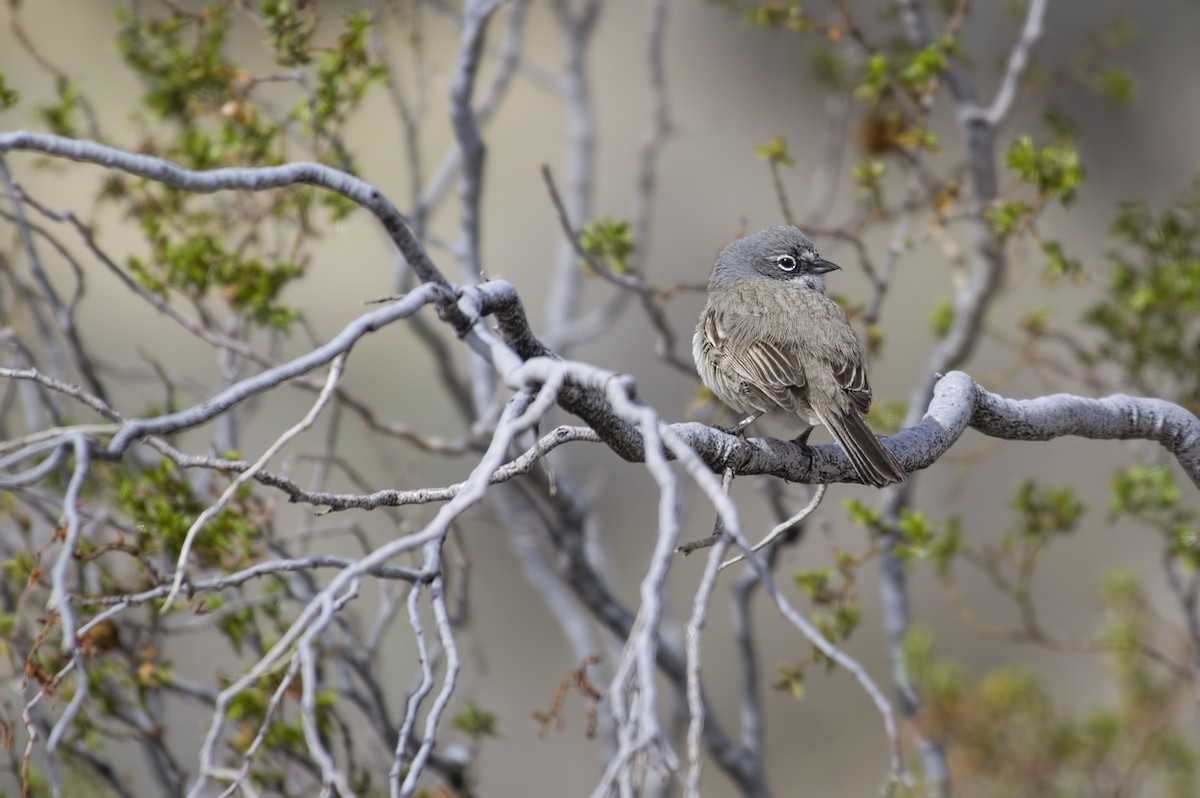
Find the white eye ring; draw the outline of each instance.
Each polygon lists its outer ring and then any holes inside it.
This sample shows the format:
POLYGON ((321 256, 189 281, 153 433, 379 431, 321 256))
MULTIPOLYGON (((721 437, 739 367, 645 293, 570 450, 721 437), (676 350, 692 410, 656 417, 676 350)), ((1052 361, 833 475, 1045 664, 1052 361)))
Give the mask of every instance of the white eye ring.
POLYGON ((796 258, 788 254, 783 254, 776 257, 776 263, 779 268, 785 271, 790 272, 796 269, 797 265, 796 258))

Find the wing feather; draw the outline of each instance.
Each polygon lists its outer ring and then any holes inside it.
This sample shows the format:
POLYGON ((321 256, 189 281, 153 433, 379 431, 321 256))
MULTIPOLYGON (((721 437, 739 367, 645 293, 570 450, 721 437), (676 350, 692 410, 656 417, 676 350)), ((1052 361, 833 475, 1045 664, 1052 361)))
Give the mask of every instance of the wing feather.
POLYGON ((794 391, 807 385, 802 363, 791 348, 765 340, 752 340, 734 346, 720 312, 707 313, 704 322, 704 335, 711 350, 742 384, 742 390, 749 394, 758 394, 781 409, 791 411, 796 409, 794 391))
POLYGON ((845 362, 839 365, 834 365, 834 376, 837 383, 846 393, 852 404, 860 414, 866 414, 870 409, 872 402, 872 390, 866 372, 865 365, 861 362, 856 363, 845 362))
POLYGON ((804 360, 823 362, 856 411, 863 414, 869 411, 872 401, 872 391, 863 362, 835 362, 822 351, 810 348, 804 352, 804 341, 782 342, 760 338, 733 344, 729 326, 718 311, 705 314, 703 329, 709 347, 749 386, 754 386, 781 409, 790 411, 796 409, 796 392, 800 392, 802 400, 808 381, 805 372, 804 360))

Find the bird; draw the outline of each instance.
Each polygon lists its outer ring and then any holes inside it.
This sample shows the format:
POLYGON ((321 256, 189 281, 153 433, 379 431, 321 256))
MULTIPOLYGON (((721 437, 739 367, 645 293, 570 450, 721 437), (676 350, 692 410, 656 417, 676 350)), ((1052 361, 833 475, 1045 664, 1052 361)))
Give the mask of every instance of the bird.
POLYGON ((702 381, 722 403, 747 417, 734 431, 740 433, 761 415, 798 421, 807 427, 796 440, 804 444, 815 425, 823 425, 843 449, 862 482, 879 488, 906 480, 905 470, 874 434, 862 417, 873 401, 863 346, 841 306, 826 295, 822 275, 841 268, 820 256, 812 243, 797 227, 780 224, 730 242, 718 255, 708 284, 706 301, 693 338, 693 356, 702 381))

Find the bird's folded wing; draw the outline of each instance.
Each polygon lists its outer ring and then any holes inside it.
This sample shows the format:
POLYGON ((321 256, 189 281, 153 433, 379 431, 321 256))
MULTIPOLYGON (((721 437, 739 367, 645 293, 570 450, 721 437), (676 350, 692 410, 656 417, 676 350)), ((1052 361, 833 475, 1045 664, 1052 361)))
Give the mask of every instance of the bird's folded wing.
POLYGON ((872 390, 867 377, 865 364, 861 361, 856 363, 847 361, 840 364, 834 364, 834 377, 838 384, 843 388, 855 409, 861 414, 866 414, 870 409, 872 402, 872 390))
POLYGON ((761 339, 735 344, 731 342, 718 314, 709 314, 705 321, 704 332, 710 346, 747 383, 756 386, 785 410, 794 410, 793 391, 807 387, 804 361, 823 361, 856 410, 864 415, 869 410, 872 400, 872 393, 863 362, 843 361, 839 363, 817 351, 802 352, 803 341, 785 344, 761 339))
POLYGON ((751 386, 784 410, 793 410, 795 406, 793 391, 807 385, 802 363, 790 347, 782 347, 765 340, 754 340, 734 343, 719 313, 710 313, 705 317, 703 328, 705 337, 710 348, 744 385, 751 386))

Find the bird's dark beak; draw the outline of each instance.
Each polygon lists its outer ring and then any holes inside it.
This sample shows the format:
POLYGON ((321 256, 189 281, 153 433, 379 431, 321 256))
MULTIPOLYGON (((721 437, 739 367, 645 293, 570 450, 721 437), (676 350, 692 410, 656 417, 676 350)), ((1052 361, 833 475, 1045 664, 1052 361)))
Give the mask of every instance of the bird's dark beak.
POLYGON ((815 260, 809 270, 815 274, 822 274, 836 270, 841 270, 839 265, 823 259, 815 260))

